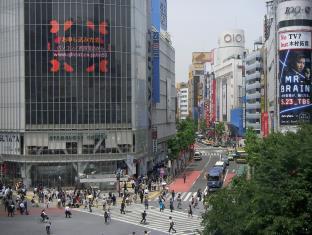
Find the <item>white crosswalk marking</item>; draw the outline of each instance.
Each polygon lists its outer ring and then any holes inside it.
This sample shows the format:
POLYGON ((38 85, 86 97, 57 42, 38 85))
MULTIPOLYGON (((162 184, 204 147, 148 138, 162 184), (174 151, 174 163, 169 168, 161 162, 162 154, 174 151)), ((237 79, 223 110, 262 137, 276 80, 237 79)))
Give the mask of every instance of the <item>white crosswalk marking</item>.
POLYGON ((192 194, 192 192, 191 193, 190 191, 184 199, 182 198, 183 201, 187 201, 188 199, 192 194))
MULTIPOLYGON (((176 192, 175 197, 175 202, 179 194, 181 194, 181 200, 185 202, 190 201, 191 201, 193 195, 193 197, 196 197, 197 196, 197 192, 176 192)), ((171 193, 169 193, 165 196, 165 200, 168 201, 170 200, 172 196, 171 193)), ((160 199, 157 197, 151 200, 155 201, 157 201, 160 199)), ((205 194, 207 190, 207 187, 206 187, 203 193, 205 193, 202 195, 206 195, 205 194)))
MULTIPOLYGON (((192 218, 188 217, 187 213, 176 211, 170 212, 170 210, 166 209, 162 212, 159 211, 158 207, 150 207, 147 211, 146 224, 140 224, 141 219, 141 215, 144 210, 144 205, 140 204, 134 204, 126 208, 126 214, 120 214, 119 207, 112 209, 111 214, 112 220, 115 220, 136 225, 163 232, 168 234, 169 224, 169 217, 170 215, 175 223, 175 228, 178 232, 174 234, 182 235, 191 234, 200 234, 196 231, 202 230, 201 224, 200 226, 201 218, 195 214, 192 218)), ((99 216, 103 216, 103 211, 99 209, 91 213, 99 216)), ((76 210, 88 213, 85 209, 80 208, 76 210)))

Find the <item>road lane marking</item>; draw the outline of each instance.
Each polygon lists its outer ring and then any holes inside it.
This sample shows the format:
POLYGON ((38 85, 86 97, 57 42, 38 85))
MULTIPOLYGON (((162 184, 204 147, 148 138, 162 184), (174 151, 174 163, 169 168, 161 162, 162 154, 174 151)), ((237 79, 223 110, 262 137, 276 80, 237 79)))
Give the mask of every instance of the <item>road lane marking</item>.
POLYGON ((187 196, 185 197, 183 201, 187 201, 190 196, 191 196, 192 192, 188 192, 187 196))

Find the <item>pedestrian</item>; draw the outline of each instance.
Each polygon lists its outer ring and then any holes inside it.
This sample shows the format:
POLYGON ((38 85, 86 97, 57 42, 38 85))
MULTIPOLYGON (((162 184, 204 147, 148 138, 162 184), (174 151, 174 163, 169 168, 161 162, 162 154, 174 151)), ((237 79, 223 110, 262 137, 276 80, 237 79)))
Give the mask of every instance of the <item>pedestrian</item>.
POLYGON ((121 212, 121 214, 125 214, 125 201, 123 200, 121 204, 120 214, 121 212))
POLYGON ((140 190, 139 194, 141 202, 141 204, 143 204, 144 194, 142 190, 140 190))
POLYGON ((92 213, 92 203, 90 199, 88 203, 89 207, 89 212, 92 213))
POLYGON ((182 204, 182 200, 180 192, 178 195, 177 201, 178 203, 177 208, 180 209, 181 209, 182 204))
POLYGON ((197 194, 197 196, 199 200, 200 202, 202 198, 202 194, 201 189, 198 189, 197 194))
POLYGON ((15 205, 12 199, 10 203, 9 202, 8 212, 8 216, 9 216, 13 217, 14 215, 15 205))
POLYGON ((184 183, 186 183, 186 174, 184 172, 183 177, 184 183))
POLYGON ((106 225, 108 222, 108 218, 109 216, 107 210, 105 210, 104 214, 104 218, 106 225))
POLYGON ((195 200, 193 195, 192 194, 191 201, 192 206, 196 207, 194 206, 195 204, 195 200))
POLYGON ((163 212, 164 210, 164 204, 162 200, 159 201, 160 212, 163 212))
POLYGON ((172 193, 172 198, 174 201, 175 195, 175 191, 173 189, 171 195, 172 193))
POLYGON ((146 218, 147 214, 145 210, 144 211, 142 214, 142 219, 140 223, 142 223, 146 224, 146 218))
POLYGON ((20 202, 19 206, 20 210, 20 214, 23 215, 24 213, 24 211, 25 207, 23 202, 20 202))
POLYGON ((195 209, 198 205, 198 198, 196 196, 194 199, 194 207, 195 209))
POLYGON ((174 208, 173 202, 173 198, 171 198, 169 203, 170 207, 170 211, 173 212, 174 208))
POLYGON ((169 224, 170 228, 169 226, 169 231, 168 231, 170 235, 171 230, 173 230, 176 234, 176 229, 174 229, 174 222, 171 216, 169 218, 169 224))
POLYGON ((190 216, 193 217, 193 213, 191 204, 189 204, 188 215, 189 218, 190 216))
POLYGON ((72 214, 68 205, 67 207, 66 205, 65 210, 65 217, 67 218, 71 218, 71 214, 72 214))
POLYGON ((146 195, 144 201, 145 209, 148 209, 149 205, 148 199, 146 195))

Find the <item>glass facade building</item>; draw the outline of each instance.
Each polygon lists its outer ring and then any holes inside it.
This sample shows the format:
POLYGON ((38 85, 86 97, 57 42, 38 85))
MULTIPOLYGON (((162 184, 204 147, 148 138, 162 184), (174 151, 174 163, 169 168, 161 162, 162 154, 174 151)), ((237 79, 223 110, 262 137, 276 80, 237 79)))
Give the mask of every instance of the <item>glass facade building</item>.
MULTIPOLYGON (((130 154, 138 162, 147 155, 148 113, 146 92, 147 54, 148 2, 143 0, 23 0, 0 0, 0 38, 3 42, 0 48, 0 64, 1 68, 0 81, 0 136, 3 140, 0 144, 0 155, 8 167, 15 168, 15 177, 23 178, 29 186, 42 183, 52 186, 61 178, 65 185, 73 184, 79 175, 92 172, 100 175, 113 173, 118 169, 128 169, 125 161, 130 154)), ((134 165, 131 173, 144 173, 144 169, 134 165)))

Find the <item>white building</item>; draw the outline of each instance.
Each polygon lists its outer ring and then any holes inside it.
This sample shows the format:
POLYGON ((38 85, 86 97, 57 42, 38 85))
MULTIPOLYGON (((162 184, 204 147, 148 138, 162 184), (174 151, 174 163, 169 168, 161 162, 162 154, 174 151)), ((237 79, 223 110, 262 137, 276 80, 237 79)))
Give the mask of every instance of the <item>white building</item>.
POLYGON ((244 31, 239 29, 234 30, 229 30, 220 34, 218 41, 218 47, 215 51, 214 65, 213 68, 217 85, 216 84, 217 106, 216 115, 217 121, 223 122, 234 125, 238 128, 242 129, 242 84, 242 60, 245 49, 245 42, 244 31), (236 112, 237 108, 240 108, 239 112, 236 112))
POLYGON ((246 100, 246 128, 253 128, 259 135, 261 128, 260 124, 261 116, 260 104, 261 94, 261 83, 260 85, 262 61, 260 50, 257 50, 250 53, 246 58, 245 62, 246 74, 245 78, 246 100))
POLYGON ((178 114, 178 118, 179 120, 183 120, 187 118, 189 116, 188 107, 188 89, 187 84, 182 85, 181 83, 181 87, 178 89, 177 94, 177 102, 178 108, 177 106, 178 114))

